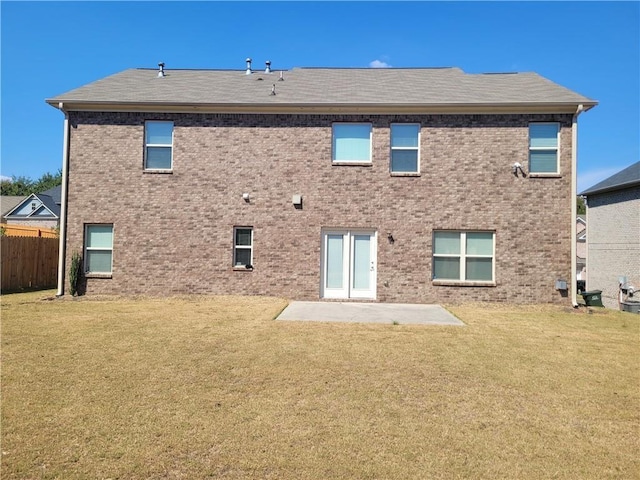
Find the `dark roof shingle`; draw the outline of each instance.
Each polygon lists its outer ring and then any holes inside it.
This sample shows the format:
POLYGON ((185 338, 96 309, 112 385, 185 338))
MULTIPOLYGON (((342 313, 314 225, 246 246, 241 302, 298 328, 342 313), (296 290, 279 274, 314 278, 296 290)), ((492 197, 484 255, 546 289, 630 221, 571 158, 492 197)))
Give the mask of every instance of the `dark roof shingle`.
POLYGON ((580 193, 580 195, 586 196, 614 191, 637 186, 640 185, 640 161, 635 163, 580 193))

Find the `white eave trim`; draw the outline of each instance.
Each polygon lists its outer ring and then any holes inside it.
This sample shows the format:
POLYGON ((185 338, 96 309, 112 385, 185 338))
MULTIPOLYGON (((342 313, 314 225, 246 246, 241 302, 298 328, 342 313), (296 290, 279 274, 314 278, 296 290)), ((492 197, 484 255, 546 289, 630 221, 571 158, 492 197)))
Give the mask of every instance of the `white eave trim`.
MULTIPOLYGON (((575 113, 576 103, 537 103, 497 104, 453 104, 391 105, 311 104, 192 104, 147 103, 79 102, 69 101, 64 103, 64 111, 123 112, 176 113, 234 113, 257 114, 332 114, 336 113, 347 114, 516 114, 539 113, 575 113)), ((58 100, 46 100, 51 105, 58 109, 58 100)), ((585 105, 585 111, 598 103, 594 103, 585 105)))

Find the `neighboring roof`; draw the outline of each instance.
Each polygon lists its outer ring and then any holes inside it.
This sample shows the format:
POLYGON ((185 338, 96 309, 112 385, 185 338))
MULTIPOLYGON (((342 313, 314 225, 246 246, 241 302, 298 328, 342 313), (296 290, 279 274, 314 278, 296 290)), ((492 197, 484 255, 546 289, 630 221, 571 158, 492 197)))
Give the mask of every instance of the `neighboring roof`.
POLYGON ((51 196, 43 194, 33 194, 41 200, 45 207, 53 213, 58 218, 60 214, 60 204, 56 203, 56 201, 51 196))
POLYGON ((458 68, 375 69, 371 68, 295 68, 282 72, 284 80, 280 82, 280 70, 267 73, 257 71, 247 76, 244 70, 165 70, 167 76, 159 77, 156 69, 129 69, 49 99, 48 103, 57 108, 62 101, 64 110, 94 110, 98 107, 115 106, 172 106, 192 107, 192 111, 199 111, 198 107, 253 107, 254 111, 261 108, 350 106, 465 107, 485 107, 489 106, 520 107, 562 106, 567 111, 574 111, 581 103, 587 110, 598 103, 534 73, 467 74, 458 68), (276 94, 272 95, 273 84, 276 94))
MULTIPOLYGON (((39 199, 42 203, 44 207, 52 213, 52 215, 59 219, 60 213, 60 205, 56 203, 52 197, 47 195, 34 193, 26 197, 21 197, 22 200, 8 212, 5 215, 6 218, 12 216, 14 211, 20 210, 21 207, 35 197, 39 199)), ((15 215, 14 218, 36 218, 29 215, 15 215)))
POLYGON ((0 196, 0 216, 4 217, 6 213, 7 213, 14 209, 17 205, 21 203, 22 200, 26 198, 25 196, 0 196))
POLYGON ((39 193, 38 195, 46 195, 52 198, 56 204, 60 205, 61 203, 61 185, 57 186, 49 189, 39 193))
POLYGON ((595 185, 580 193, 580 195, 586 196, 620 190, 633 187, 640 185, 640 161, 639 161, 595 185))

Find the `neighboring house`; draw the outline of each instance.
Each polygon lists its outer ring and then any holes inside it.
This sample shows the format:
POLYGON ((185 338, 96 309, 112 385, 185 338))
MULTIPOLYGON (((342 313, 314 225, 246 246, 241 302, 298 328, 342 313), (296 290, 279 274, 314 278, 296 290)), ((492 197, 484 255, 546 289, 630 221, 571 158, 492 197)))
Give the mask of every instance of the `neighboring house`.
POLYGON ((155 295, 185 293, 277 295, 294 299, 361 299, 389 302, 567 302, 567 291, 556 290, 558 279, 574 289, 575 182, 577 115, 598 103, 533 73, 497 74, 467 74, 457 68, 376 69, 297 68, 281 72, 242 70, 166 70, 130 69, 47 100, 65 114, 64 172, 68 187, 67 221, 61 233, 65 240, 66 274, 73 251, 82 252, 87 293, 142 293, 155 295))
POLYGON ((15 206, 6 213, 3 217, 7 224, 20 225, 47 228, 54 228, 58 226, 61 207, 60 188, 59 186, 41 193, 35 193, 21 199, 15 206))
POLYGON ((587 290, 602 290, 603 304, 609 308, 618 308, 619 277, 623 277, 638 290, 640 290, 640 161, 630 166, 581 193, 587 200, 587 290))
POLYGON ((587 234, 586 229, 586 219, 584 215, 579 215, 576 219, 576 264, 577 280, 582 281, 586 281, 586 255, 587 257, 586 238, 587 234))

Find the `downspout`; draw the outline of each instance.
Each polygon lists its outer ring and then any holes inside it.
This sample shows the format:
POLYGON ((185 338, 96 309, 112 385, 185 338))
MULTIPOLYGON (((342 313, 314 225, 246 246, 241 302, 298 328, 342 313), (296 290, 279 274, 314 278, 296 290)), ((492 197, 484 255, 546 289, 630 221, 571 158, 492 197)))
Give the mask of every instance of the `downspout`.
POLYGON ((58 266, 57 291, 56 296, 59 297, 65 294, 64 293, 66 241, 67 208, 67 204, 69 149, 69 118, 68 114, 64 109, 63 102, 59 102, 58 107, 65 115, 64 120, 63 150, 62 163, 61 209, 60 220, 60 227, 59 231, 60 235, 58 266))
POLYGON ((571 278, 570 287, 572 304, 574 308, 578 307, 577 298, 577 272, 576 263, 577 247, 576 243, 577 231, 577 207, 576 203, 577 191, 577 119, 579 115, 584 109, 583 105, 579 104, 572 120, 572 146, 571 169, 572 174, 571 181, 571 270, 571 278))

